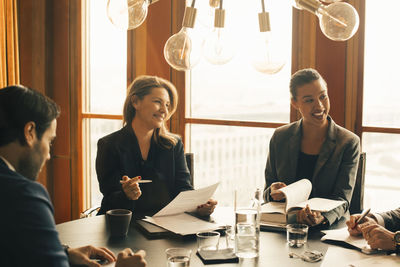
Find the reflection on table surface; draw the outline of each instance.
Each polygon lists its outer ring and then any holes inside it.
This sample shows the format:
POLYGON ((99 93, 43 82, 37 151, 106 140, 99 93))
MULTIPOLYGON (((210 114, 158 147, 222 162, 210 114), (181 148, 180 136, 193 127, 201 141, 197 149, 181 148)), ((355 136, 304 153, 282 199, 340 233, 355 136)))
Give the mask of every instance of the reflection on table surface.
MULTIPOLYGON (((165 250, 170 247, 184 247, 192 249, 191 267, 204 266, 202 262, 195 253, 197 248, 196 240, 195 236, 170 236, 167 238, 152 240, 147 239, 137 228, 132 222, 127 237, 123 239, 116 239, 110 238, 107 229, 105 215, 98 216, 75 220, 57 225, 61 242, 67 244, 71 247, 77 247, 87 245, 107 247, 116 254, 123 249, 128 247, 135 251, 142 249, 146 251, 146 259, 149 267, 161 267, 166 266, 166 261, 165 250)), ((304 248, 290 248, 286 241, 286 233, 282 232, 263 232, 260 233, 260 255, 258 259, 252 260, 242 260, 237 264, 229 263, 210 265, 206 266, 221 266, 225 267, 236 266, 277 266, 281 267, 292 266, 320 266, 322 262, 314 263, 308 263, 296 258, 289 258, 289 252, 301 253, 304 249, 321 251, 324 255, 330 245, 320 241, 321 233, 318 231, 310 231, 307 244, 304 248)), ((233 225, 233 219, 234 217, 232 209, 219 207, 215 212, 214 217, 217 221, 233 225)), ((344 266, 345 262, 340 265, 341 258, 339 255, 332 266, 344 266)), ((358 254, 356 250, 343 250, 347 253, 358 254)), ((344 226, 344 220, 340 222, 340 226, 344 226)))

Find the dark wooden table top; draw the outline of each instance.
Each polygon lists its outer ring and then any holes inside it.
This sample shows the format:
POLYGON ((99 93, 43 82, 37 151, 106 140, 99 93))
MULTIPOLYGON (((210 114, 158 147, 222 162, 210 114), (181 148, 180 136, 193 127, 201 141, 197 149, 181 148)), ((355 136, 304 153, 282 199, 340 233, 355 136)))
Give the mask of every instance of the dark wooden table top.
MULTIPOLYGON (((75 220, 57 225, 61 242, 67 244, 71 247, 77 247, 87 245, 106 247, 116 253, 127 247, 135 251, 141 249, 145 250, 147 254, 146 259, 149 267, 161 267, 166 266, 166 262, 165 249, 172 247, 184 247, 192 249, 191 267, 204 266, 202 262, 195 253, 197 248, 196 240, 194 236, 171 236, 161 239, 150 240, 140 231, 134 223, 131 224, 127 238, 121 239, 116 239, 110 238, 106 225, 106 219, 104 215, 75 220)), ((286 241, 286 233, 282 232, 266 232, 262 231, 260 234, 260 255, 258 259, 250 260, 241 260, 239 264, 233 263, 216 264, 206 266, 221 266, 225 267, 236 266, 278 266, 282 267, 289 266, 320 266, 322 262, 314 263, 308 263, 296 258, 291 258, 287 255, 292 251, 301 253, 304 248, 293 249, 289 247, 286 241)), ((321 235, 319 231, 310 231, 306 248, 310 250, 317 250, 325 253, 329 245, 320 241, 321 235)), ((221 220, 225 223, 232 222, 232 216, 221 216, 221 220)))

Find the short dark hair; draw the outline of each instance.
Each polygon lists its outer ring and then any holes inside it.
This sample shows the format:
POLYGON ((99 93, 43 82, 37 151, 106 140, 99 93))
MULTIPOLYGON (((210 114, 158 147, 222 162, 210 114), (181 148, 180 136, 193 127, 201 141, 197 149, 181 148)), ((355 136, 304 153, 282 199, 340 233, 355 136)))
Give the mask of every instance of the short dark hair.
POLYGON ((308 84, 316 80, 322 79, 321 80, 325 85, 326 87, 326 82, 316 69, 309 68, 305 68, 307 69, 303 69, 299 70, 293 74, 290 81, 290 86, 289 84, 291 97, 294 100, 296 100, 297 94, 297 89, 302 86, 306 84, 308 84))
POLYGON ((40 140, 46 130, 51 125, 52 121, 58 117, 60 113, 59 106, 54 101, 37 91, 33 89, 18 85, 14 85, 0 89, 0 146, 6 145, 18 139, 22 145, 26 144, 24 133, 25 124, 31 121, 35 123, 37 138, 40 140))

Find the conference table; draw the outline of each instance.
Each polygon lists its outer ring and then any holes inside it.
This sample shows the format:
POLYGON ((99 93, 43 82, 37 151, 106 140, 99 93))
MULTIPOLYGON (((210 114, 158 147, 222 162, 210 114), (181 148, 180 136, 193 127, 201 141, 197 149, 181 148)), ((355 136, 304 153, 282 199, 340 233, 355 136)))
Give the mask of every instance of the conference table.
MULTIPOLYGON (((75 220, 57 225, 58 230, 61 242, 67 244, 71 247, 78 247, 88 245, 107 247, 116 254, 123 249, 128 247, 135 251, 142 249, 146 251, 146 260, 149 267, 162 267, 166 266, 166 262, 165 249, 172 247, 183 247, 192 249, 192 253, 190 267, 204 266, 200 258, 195 254, 197 245, 195 236, 184 236, 171 235, 167 237, 158 239, 148 239, 132 220, 127 237, 123 238, 111 238, 107 229, 106 217, 103 215, 75 220)), ((212 264, 206 266, 222 266, 226 267, 235 266, 277 266, 281 267, 292 266, 333 266, 347 266, 345 261, 349 259, 348 255, 353 255, 356 260, 358 254, 362 254, 356 250, 343 249, 347 255, 345 257, 337 256, 332 264, 322 263, 322 261, 314 263, 309 263, 297 258, 289 258, 289 252, 301 253, 305 248, 292 248, 287 245, 285 232, 261 231, 260 236, 260 256, 255 259, 240 259, 239 263, 234 263, 212 264)), ((321 235, 320 231, 310 231, 309 234, 306 249, 311 250, 317 250, 325 254, 331 245, 320 241, 321 235)), ((217 208, 213 216, 221 223, 233 225, 233 212, 227 212, 227 208, 217 208)), ((344 227, 344 220, 340 220, 333 228, 344 227)))

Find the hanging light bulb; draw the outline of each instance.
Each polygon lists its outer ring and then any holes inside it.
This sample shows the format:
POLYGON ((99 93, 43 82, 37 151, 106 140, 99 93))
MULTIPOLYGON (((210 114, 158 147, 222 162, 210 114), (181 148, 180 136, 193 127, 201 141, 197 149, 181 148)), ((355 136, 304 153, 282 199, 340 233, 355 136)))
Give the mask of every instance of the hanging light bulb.
POLYGON ((220 0, 220 7, 217 9, 215 9, 214 29, 206 38, 204 44, 204 55, 207 60, 212 64, 221 65, 226 63, 230 61, 233 57, 235 53, 234 44, 229 35, 224 27, 225 19, 225 11, 222 7, 223 0, 220 0))
POLYGON ((343 0, 321 0, 321 2, 328 3, 332 3, 341 1, 343 0))
POLYGON ((199 61, 202 54, 203 40, 199 39, 193 32, 193 28, 195 23, 196 13, 196 8, 194 8, 195 0, 193 0, 191 7, 187 6, 185 9, 184 20, 183 18, 182 28, 179 32, 170 37, 167 41, 164 47, 164 56, 168 64, 175 69, 181 71, 189 70, 193 68, 199 61))
POLYGON ((351 38, 356 32, 358 28, 359 24, 359 17, 357 12, 354 7, 347 3, 343 2, 335 2, 326 6, 321 3, 317 0, 295 0, 294 6, 297 8, 306 10, 317 15, 319 19, 321 31, 323 32, 325 36, 332 40, 337 41, 345 41, 351 38))
POLYGON ((265 11, 265 7, 264 0, 261 0, 262 4, 262 12, 258 14, 259 22, 260 33, 254 41, 254 47, 252 63, 253 67, 258 71, 265 74, 274 74, 280 71, 284 66, 285 62, 281 56, 279 50, 275 46, 273 40, 270 26, 269 13, 265 11))
POLYGON ((138 27, 143 23, 147 16, 148 10, 148 6, 153 3, 159 0, 108 0, 107 7, 107 15, 111 22, 116 26, 121 29, 125 30, 129 30, 134 29, 138 27))

